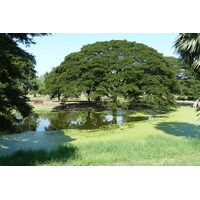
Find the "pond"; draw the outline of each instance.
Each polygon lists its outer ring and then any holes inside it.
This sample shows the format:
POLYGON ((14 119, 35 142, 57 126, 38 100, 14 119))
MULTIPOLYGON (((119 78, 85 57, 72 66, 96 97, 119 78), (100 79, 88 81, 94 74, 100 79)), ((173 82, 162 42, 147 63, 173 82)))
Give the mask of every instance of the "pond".
MULTIPOLYGON (((74 139, 69 136, 65 135, 62 129, 94 130, 103 129, 114 126, 115 128, 120 126, 125 123, 136 123, 141 121, 150 120, 154 120, 155 118, 162 117, 157 114, 153 114, 146 116, 141 116, 135 115, 136 112, 132 110, 120 110, 118 111, 102 111, 98 112, 94 111, 77 111, 59 112, 37 113, 32 114, 31 116, 25 119, 18 122, 19 123, 13 122, 10 127, 7 128, 6 132, 1 132, 0 141, 0 155, 6 155, 14 152, 21 149, 37 149, 44 148, 49 150, 58 146, 74 140, 74 139)), ((19 120, 20 120, 20 116, 17 116, 19 120)))
MULTIPOLYGON (((34 131, 38 132, 43 131, 52 131, 66 129, 76 129, 87 130, 98 129, 109 125, 114 124, 120 125, 124 123, 137 122, 156 118, 161 116, 134 116, 133 113, 135 111, 127 110, 120 110, 118 111, 102 111, 98 112, 90 111, 79 111, 57 112, 39 113, 35 113, 25 119, 18 122, 13 122, 10 127, 7 131, 1 132, 1 135, 7 134, 27 132, 28 131, 34 131)), ((17 116, 19 120, 21 116, 17 116)))

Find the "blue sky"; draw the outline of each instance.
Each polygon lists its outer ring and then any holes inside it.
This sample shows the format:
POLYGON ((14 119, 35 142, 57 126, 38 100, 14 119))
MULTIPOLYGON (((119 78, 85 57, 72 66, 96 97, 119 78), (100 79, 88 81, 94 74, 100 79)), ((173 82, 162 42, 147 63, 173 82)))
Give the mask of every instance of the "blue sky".
POLYGON ((37 64, 36 65, 36 70, 40 76, 46 72, 50 72, 52 68, 57 66, 63 61, 65 56, 73 52, 79 51, 82 46, 93 43, 99 41, 108 41, 113 39, 117 39, 121 40, 125 39, 129 41, 133 41, 145 44, 155 49, 160 53, 161 53, 165 56, 171 56, 178 57, 174 53, 173 45, 175 40, 178 35, 177 33, 57 33, 49 36, 39 37, 35 37, 34 41, 37 43, 27 48, 23 47, 30 53, 35 54, 37 64))

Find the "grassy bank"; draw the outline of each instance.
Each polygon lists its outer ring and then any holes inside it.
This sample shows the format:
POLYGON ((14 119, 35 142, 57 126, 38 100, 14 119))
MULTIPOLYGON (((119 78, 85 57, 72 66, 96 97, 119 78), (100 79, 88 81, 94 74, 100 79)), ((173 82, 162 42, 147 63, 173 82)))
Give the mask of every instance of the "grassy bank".
POLYGON ((158 136, 150 136, 147 140, 143 141, 130 141, 116 140, 105 142, 99 142, 87 143, 80 145, 76 145, 69 144, 61 147, 55 150, 49 152, 42 150, 19 151, 12 155, 4 157, 0 157, 0 165, 15 165, 19 166, 30 165, 38 165, 65 166, 63 165, 72 166, 102 166, 124 166, 122 165, 131 166, 140 166, 146 165, 151 166, 162 165, 166 166, 167 165, 197 165, 197 167, 200 163, 200 139, 195 139, 177 138, 158 136))
POLYGON ((85 166, 92 165, 96 166, 103 165, 115 165, 119 166, 126 165, 130 166, 139 165, 200 165, 200 139, 183 139, 158 136, 150 136, 147 140, 143 141, 126 141, 120 140, 104 142, 99 142, 89 143, 77 146, 77 149, 72 157, 67 160, 63 162, 62 159, 43 163, 43 165, 69 165, 77 166, 87 165, 85 166))
POLYGON ((40 112, 38 113, 43 112, 51 112, 56 109, 57 105, 39 105, 32 103, 34 102, 29 102, 29 104, 33 106, 33 111, 36 112, 40 112))
POLYGON ((167 112, 152 110, 143 110, 137 111, 132 115, 137 116, 145 116, 155 114, 160 116, 160 118, 134 123, 128 123, 118 127, 113 126, 98 130, 62 130, 63 134, 70 137, 72 140, 58 148, 50 151, 42 150, 19 151, 9 156, 0 156, 0 165, 50 165, 85 166, 94 165, 92 166, 109 165, 116 166, 126 165, 130 166, 135 165, 139 166, 144 165, 183 165, 200 165, 200 151, 199 128, 196 124, 198 123, 195 110, 189 107, 181 107, 176 110, 172 110, 167 112))

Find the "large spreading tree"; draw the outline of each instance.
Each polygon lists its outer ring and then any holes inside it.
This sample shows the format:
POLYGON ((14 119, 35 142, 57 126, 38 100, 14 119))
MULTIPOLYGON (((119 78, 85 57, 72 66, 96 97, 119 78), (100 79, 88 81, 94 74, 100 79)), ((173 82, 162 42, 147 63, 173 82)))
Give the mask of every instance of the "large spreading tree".
POLYGON ((13 110, 17 111, 24 117, 28 116, 31 112, 31 106, 27 103, 28 99, 26 96, 27 92, 27 87, 29 86, 30 80, 34 77, 36 72, 34 68, 36 62, 34 56, 19 47, 19 43, 29 46, 30 44, 34 44, 33 37, 38 36, 44 35, 46 34, 28 33, 1 33, 0 36, 0 120, 6 115, 11 115, 13 110))
POLYGON ((83 46, 80 52, 73 53, 65 57, 65 60, 54 70, 56 79, 59 79, 59 85, 62 89, 63 94, 67 96, 76 96, 84 92, 88 98, 88 102, 92 98, 98 100, 100 100, 102 96, 106 96, 110 99, 109 103, 117 107, 119 97, 120 98, 137 101, 140 99, 148 105, 156 107, 165 107, 174 106, 176 103, 173 94, 178 91, 177 81, 173 70, 163 56, 154 49, 143 44, 139 44, 135 42, 129 42, 125 40, 111 40, 113 41, 99 42, 83 46))

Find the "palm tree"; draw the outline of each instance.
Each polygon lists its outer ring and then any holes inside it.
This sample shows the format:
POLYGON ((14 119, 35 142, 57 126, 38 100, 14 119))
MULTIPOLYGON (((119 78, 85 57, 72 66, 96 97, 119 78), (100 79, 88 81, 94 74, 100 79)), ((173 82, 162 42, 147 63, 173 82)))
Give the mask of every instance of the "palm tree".
MULTIPOLYGON (((192 67, 193 67, 199 78, 200 72, 200 34, 198 33, 180 33, 174 45, 178 54, 179 54, 181 59, 187 64, 188 64, 192 67)), ((200 99, 199 99, 194 103, 193 107, 197 108, 196 109, 196 111, 200 111, 200 99)))
POLYGON ((176 41, 175 40, 175 45, 174 45, 178 54, 179 54, 181 59, 187 64, 188 64, 195 69, 196 72, 200 73, 200 34, 198 33, 180 33, 176 41))

